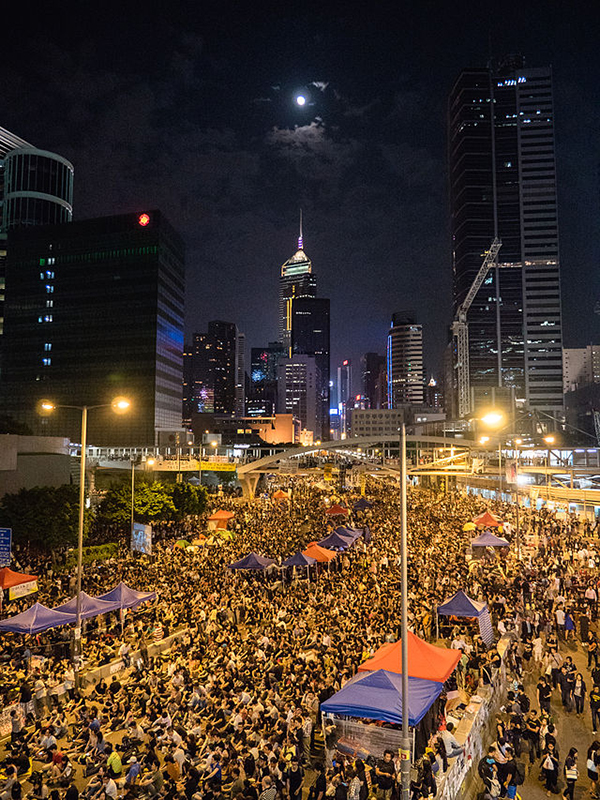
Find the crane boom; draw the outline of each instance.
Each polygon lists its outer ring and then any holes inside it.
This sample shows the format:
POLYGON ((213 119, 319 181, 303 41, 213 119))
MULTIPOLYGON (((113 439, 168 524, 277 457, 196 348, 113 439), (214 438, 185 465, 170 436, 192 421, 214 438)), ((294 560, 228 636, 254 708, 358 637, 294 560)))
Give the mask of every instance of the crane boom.
POLYGON ((467 314, 475 298, 485 279, 490 268, 496 261, 498 253, 502 245, 502 241, 495 237, 489 249, 485 251, 484 258, 478 273, 465 298, 457 310, 452 326, 452 331, 455 341, 458 399, 458 417, 463 417, 470 413, 471 409, 469 352, 469 340, 467 314))

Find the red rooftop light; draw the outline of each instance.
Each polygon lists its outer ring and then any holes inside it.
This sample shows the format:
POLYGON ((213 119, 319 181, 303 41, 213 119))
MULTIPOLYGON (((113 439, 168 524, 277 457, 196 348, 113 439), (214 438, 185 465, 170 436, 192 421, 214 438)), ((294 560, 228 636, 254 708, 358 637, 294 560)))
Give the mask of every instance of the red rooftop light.
POLYGON ((147 213, 143 213, 138 217, 138 222, 140 226, 144 227, 148 225, 150 221, 150 217, 147 213))

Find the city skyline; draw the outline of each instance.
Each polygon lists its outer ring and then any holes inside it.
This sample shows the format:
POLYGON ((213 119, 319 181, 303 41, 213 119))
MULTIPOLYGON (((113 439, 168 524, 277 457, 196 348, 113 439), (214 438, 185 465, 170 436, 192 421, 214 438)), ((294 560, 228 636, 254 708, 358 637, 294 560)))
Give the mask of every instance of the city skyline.
POLYGON ((257 10, 247 31, 246 16, 231 25, 223 8, 191 16, 186 26, 179 10, 165 26, 124 14, 118 21, 101 15, 93 29, 72 20, 66 30, 46 19, 37 19, 9 44, 4 55, 5 108, 2 125, 27 141, 67 157, 76 167, 76 219, 161 207, 187 241, 192 273, 186 317, 187 339, 215 316, 236 321, 252 348, 273 339, 277 324, 276 273, 294 241, 298 208, 302 206, 311 259, 319 275, 320 295, 331 298, 332 364, 373 351, 382 352, 392 313, 409 299, 423 325, 426 371, 441 378, 441 357, 451 316, 451 258, 445 166, 445 98, 462 68, 486 65, 491 37, 494 52, 523 52, 531 68, 553 62, 563 283, 569 285, 564 312, 564 346, 581 346, 600 338, 600 320, 593 311, 600 292, 598 233, 577 207, 598 208, 597 165, 600 161, 599 144, 589 136, 596 126, 595 88, 584 63, 592 51, 593 15, 574 14, 533 4, 524 9, 515 5, 497 17, 483 10, 479 17, 462 8, 438 11, 452 47, 437 33, 425 37, 426 13, 415 8, 405 31, 391 20, 384 31, 381 11, 368 21, 349 10, 342 33, 330 9, 312 22, 284 9, 272 16, 257 10), (293 53, 286 67, 280 66, 281 47, 293 29, 303 39, 302 55, 293 53), (309 100, 301 109, 293 101, 299 88, 309 100), (376 64, 397 64, 397 69, 380 71, 376 64), (360 326, 351 307, 360 301, 360 326), (239 58, 249 67, 240 76, 239 58), (160 48, 149 46, 160 33, 160 48), (109 48, 109 30, 118 45, 109 48), (412 36, 420 48, 409 47, 412 36), (538 36, 530 36, 532 21, 538 36))

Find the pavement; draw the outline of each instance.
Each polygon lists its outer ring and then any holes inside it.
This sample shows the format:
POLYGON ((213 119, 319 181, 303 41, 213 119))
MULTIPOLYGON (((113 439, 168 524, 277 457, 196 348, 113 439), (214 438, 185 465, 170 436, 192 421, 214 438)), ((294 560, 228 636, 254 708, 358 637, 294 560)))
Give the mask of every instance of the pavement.
MULTIPOLYGON (((564 657, 571 655, 578 671, 582 673, 588 693, 585 703, 584 712, 581 717, 577 717, 575 711, 568 712, 563 708, 559 689, 554 689, 551 706, 553 721, 557 730, 557 737, 559 756, 559 792, 554 798, 561 798, 566 785, 563 770, 565 757, 571 747, 576 747, 578 751, 579 778, 576 784, 574 795, 575 800, 582 800, 590 797, 590 782, 587 776, 586 764, 588 747, 596 739, 600 739, 600 734, 593 736, 588 696, 592 685, 591 674, 587 667, 587 651, 583 649, 579 641, 560 641, 559 650, 564 657)), ((528 773, 525 781, 518 791, 523 800, 542 800, 546 798, 544 784, 538 779, 540 774, 542 759, 537 760, 530 768, 528 751, 525 744, 520 759, 527 768, 528 773)), ((524 685, 533 707, 539 710, 536 688, 540 673, 535 669, 525 678, 524 685)))

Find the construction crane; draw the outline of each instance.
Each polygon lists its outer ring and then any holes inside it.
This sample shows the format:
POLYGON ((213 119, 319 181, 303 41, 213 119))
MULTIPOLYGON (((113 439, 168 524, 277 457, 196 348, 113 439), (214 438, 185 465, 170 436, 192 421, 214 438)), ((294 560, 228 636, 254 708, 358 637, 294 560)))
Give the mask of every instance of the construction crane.
POLYGON ((478 273, 465 298, 457 310, 452 326, 452 332, 455 342, 458 400, 458 416, 462 418, 469 414, 471 410, 469 351, 469 338, 467 318, 467 314, 476 296, 484 281, 491 266, 495 264, 502 242, 498 238, 494 238, 489 250, 485 251, 483 261, 478 273))

